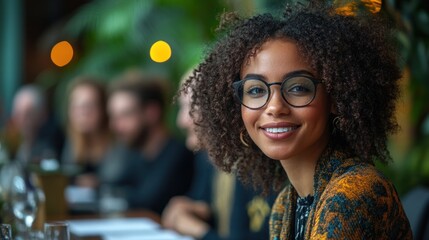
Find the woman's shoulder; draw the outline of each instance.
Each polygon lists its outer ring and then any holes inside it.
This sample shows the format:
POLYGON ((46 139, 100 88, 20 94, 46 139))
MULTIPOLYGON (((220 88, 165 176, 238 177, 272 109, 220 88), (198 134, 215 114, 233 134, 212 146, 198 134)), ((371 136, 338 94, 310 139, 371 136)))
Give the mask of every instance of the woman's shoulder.
POLYGON ((391 181, 376 169, 374 165, 353 160, 357 164, 351 164, 342 169, 340 168, 334 173, 323 192, 320 196, 320 202, 332 205, 348 207, 355 205, 358 207, 365 207, 365 209, 373 209, 370 211, 376 211, 383 210, 387 206, 388 208, 400 205, 400 201, 395 188, 391 181))
POLYGON ((391 184, 390 180, 379 171, 373 164, 361 161, 357 158, 344 159, 345 163, 340 167, 337 168, 333 173, 331 179, 326 187, 346 187, 351 184, 354 187, 362 186, 363 190, 368 188, 367 184, 371 185, 375 183, 391 184))
POLYGON ((328 195, 333 194, 342 193, 351 199, 356 198, 360 198, 364 196, 373 197, 378 197, 390 195, 397 195, 396 191, 391 181, 385 176, 372 164, 353 159, 354 164, 349 164, 344 168, 338 168, 333 174, 331 179, 325 189, 324 194, 328 195))
MULTIPOLYGON (((356 161, 358 164, 352 164, 345 168, 335 172, 321 195, 316 207, 315 220, 319 233, 321 229, 330 229, 330 234, 343 233, 352 234, 358 238, 358 235, 370 237, 375 235, 380 236, 404 236, 404 239, 409 239, 411 233, 409 229, 409 224, 395 188, 389 180, 371 164, 356 161), (355 232, 349 232, 348 229, 354 229, 355 232)), ((392 238, 388 237, 388 239, 397 239, 396 237, 392 238)))

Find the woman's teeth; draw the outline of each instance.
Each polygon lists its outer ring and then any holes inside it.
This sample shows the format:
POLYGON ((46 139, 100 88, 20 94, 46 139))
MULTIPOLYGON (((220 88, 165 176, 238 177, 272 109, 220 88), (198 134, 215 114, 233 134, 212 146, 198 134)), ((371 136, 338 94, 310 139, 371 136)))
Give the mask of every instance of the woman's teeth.
POLYGON ((296 129, 298 127, 285 127, 283 128, 265 128, 265 132, 266 131, 270 133, 283 133, 292 131, 296 129))

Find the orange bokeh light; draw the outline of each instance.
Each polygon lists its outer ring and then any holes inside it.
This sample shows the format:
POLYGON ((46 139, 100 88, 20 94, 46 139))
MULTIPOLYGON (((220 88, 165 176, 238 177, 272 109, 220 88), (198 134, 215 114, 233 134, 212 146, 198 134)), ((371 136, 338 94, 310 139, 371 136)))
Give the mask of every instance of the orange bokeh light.
POLYGON ((51 51, 51 59, 54 64, 60 67, 62 67, 66 65, 72 60, 73 56, 73 48, 69 42, 65 41, 61 41, 54 45, 51 51))

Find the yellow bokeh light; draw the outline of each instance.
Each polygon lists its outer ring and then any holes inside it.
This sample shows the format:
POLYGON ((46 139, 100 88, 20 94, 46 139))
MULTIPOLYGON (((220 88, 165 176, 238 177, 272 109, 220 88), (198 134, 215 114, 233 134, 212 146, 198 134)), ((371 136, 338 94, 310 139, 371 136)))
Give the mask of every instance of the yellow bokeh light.
POLYGON ((60 67, 62 67, 66 65, 72 60, 73 56, 73 49, 70 43, 66 41, 61 41, 54 45, 54 46, 51 51, 51 59, 54 64, 60 67))
POLYGON ((150 58, 155 62, 160 63, 168 61, 170 58, 172 53, 170 45, 167 42, 163 41, 157 41, 151 46, 150 51, 150 58))

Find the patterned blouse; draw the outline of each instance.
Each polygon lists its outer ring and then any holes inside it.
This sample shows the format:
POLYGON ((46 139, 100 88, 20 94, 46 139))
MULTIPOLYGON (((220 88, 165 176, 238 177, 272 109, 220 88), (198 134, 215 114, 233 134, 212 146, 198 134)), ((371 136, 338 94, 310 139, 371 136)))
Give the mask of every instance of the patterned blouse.
MULTIPOLYGON (((398 239, 405 240, 412 239, 411 228, 393 184, 376 170, 373 164, 354 158, 348 158, 345 154, 338 152, 326 151, 317 164, 314 179, 314 198, 305 227, 304 239, 398 239)), ((290 184, 279 194, 273 207, 270 222, 270 240, 291 240, 295 238, 294 233, 297 192, 290 184)))
POLYGON ((304 240, 305 231, 305 227, 311 208, 311 206, 314 200, 313 196, 310 195, 306 197, 298 197, 297 200, 297 205, 295 215, 295 230, 294 234, 295 236, 294 240, 304 240))

